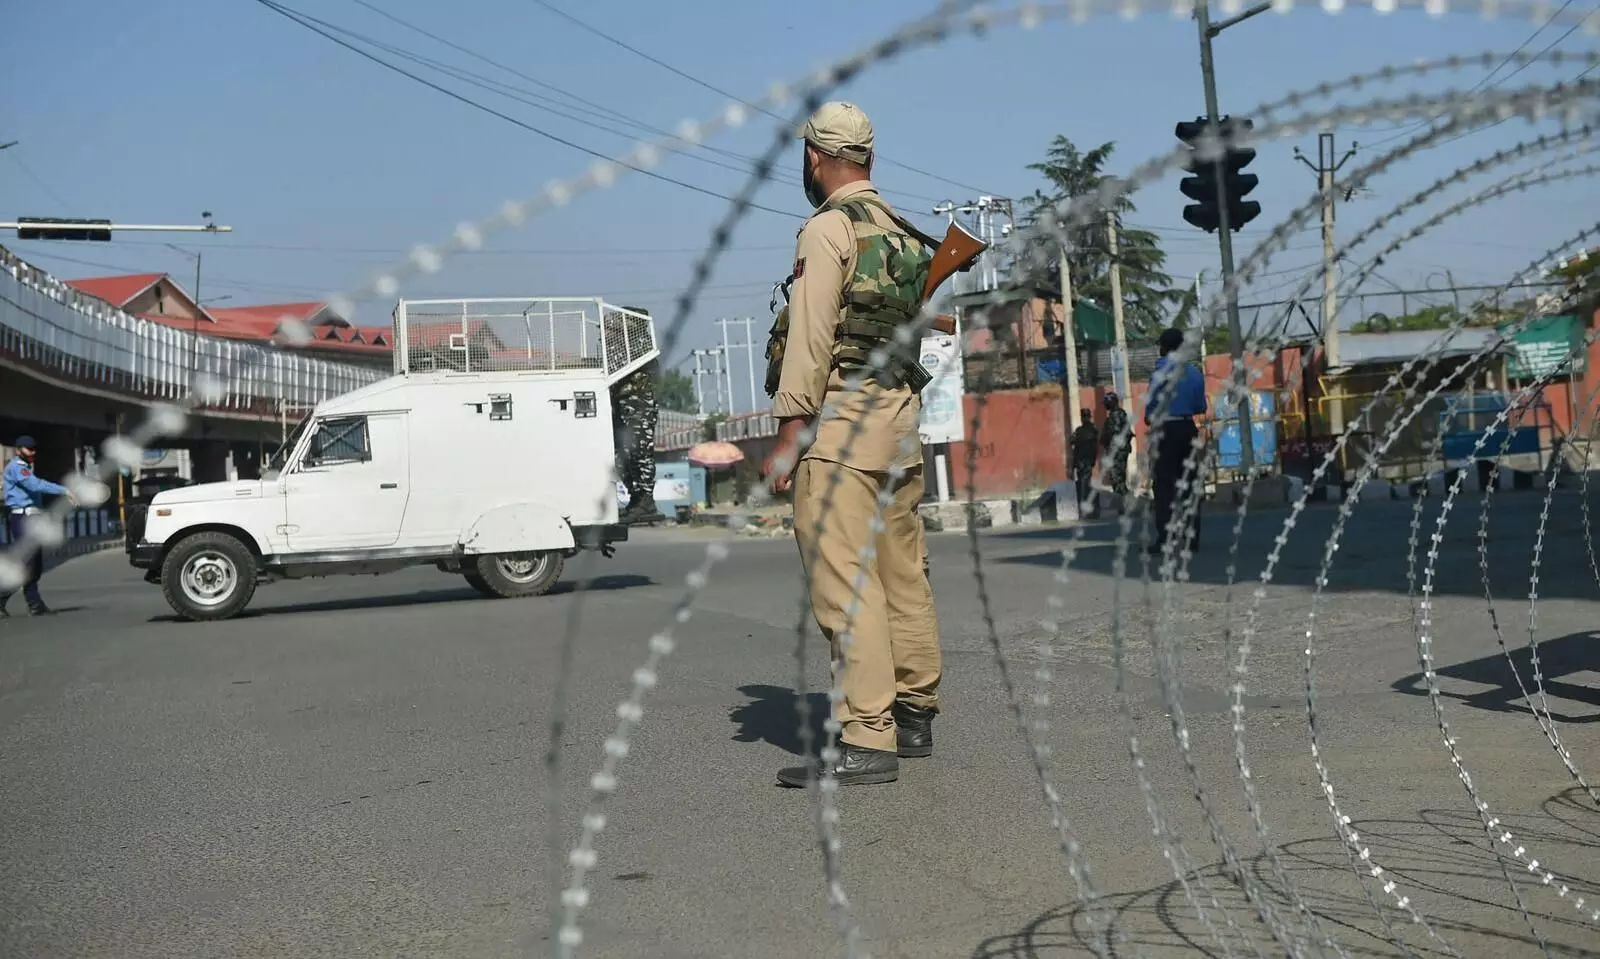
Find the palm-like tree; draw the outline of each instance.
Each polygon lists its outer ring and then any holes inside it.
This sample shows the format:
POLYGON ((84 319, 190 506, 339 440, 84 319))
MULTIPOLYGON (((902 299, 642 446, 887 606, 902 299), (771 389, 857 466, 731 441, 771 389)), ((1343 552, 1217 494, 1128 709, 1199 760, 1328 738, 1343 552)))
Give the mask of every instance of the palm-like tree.
MULTIPOLYGON (((1154 232, 1129 227, 1122 218, 1136 211, 1134 203, 1124 194, 1111 206, 1118 219, 1118 245, 1125 326, 1130 339, 1152 339, 1168 322, 1170 305, 1183 301, 1184 289, 1171 289, 1172 278, 1163 271, 1165 255, 1154 232)), ((1096 194, 1112 177, 1104 171, 1116 144, 1107 142, 1084 153, 1067 137, 1059 135, 1052 141, 1044 161, 1027 166, 1048 181, 1048 186, 1023 201, 1025 224, 1031 227, 1048 221, 1049 212, 1075 199, 1096 194)), ((1074 295, 1111 308, 1110 263, 1107 224, 1103 210, 1089 222, 1067 228, 1067 256, 1074 295)), ((1057 232, 1040 232, 1012 269, 1013 281, 1059 289, 1060 245, 1057 232)))

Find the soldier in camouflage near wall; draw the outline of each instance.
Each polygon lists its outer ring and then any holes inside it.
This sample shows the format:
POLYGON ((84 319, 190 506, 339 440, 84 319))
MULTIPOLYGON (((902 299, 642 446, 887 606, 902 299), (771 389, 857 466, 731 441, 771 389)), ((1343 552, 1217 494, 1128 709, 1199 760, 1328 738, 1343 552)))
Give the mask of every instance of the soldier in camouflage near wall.
POLYGON ((1107 412, 1101 436, 1101 444, 1104 451, 1102 462, 1102 482, 1118 496, 1126 496, 1128 492, 1128 466, 1131 450, 1132 432, 1127 412, 1121 407, 1120 398, 1114 391, 1106 391, 1103 401, 1107 412))
MULTIPOLYGON (((652 360, 612 386, 613 425, 617 438, 618 474, 629 495, 629 502, 619 517, 619 522, 638 525, 662 521, 665 517, 659 511, 654 500, 656 477, 655 454, 655 436, 659 413, 657 386, 660 373, 658 360, 652 360)), ((624 307, 631 312, 648 316, 648 311, 637 307, 624 307)))

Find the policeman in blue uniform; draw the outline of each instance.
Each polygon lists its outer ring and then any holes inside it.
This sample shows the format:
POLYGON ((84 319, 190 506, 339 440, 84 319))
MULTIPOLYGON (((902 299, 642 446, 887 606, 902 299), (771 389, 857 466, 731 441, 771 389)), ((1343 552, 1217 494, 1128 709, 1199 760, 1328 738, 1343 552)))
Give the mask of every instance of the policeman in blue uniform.
MULTIPOLYGON (((54 495, 71 495, 63 486, 40 478, 35 473, 36 444, 32 436, 21 436, 15 441, 16 455, 7 465, 3 474, 3 493, 11 544, 19 544, 24 540, 27 518, 43 512, 43 497, 54 495)), ((36 547, 26 559, 27 577, 22 589, 31 615, 38 616, 52 613, 41 598, 38 584, 43 572, 43 550, 36 547)), ((0 595, 0 617, 10 617, 5 607, 13 592, 0 595)))
MULTIPOLYGON (((1182 346, 1184 338, 1181 330, 1170 328, 1163 331, 1158 340, 1160 355, 1151 378, 1145 413, 1155 457, 1152 471, 1156 538, 1149 550, 1152 554, 1161 552, 1168 534, 1180 482, 1187 480, 1192 491, 1200 481, 1199 456, 1192 449, 1199 427, 1194 418, 1204 415, 1208 409, 1204 374, 1198 365, 1191 363, 1180 365, 1172 354, 1182 346), (1172 399, 1164 415, 1157 412, 1162 396, 1170 391, 1172 399)), ((1191 515, 1188 533, 1191 552, 1199 547, 1200 517, 1197 503, 1191 515)))

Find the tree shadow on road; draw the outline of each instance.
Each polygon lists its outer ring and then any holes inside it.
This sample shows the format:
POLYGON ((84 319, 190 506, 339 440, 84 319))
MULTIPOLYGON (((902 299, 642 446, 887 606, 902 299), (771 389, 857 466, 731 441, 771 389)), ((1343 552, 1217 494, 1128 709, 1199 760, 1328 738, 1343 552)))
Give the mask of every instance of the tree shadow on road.
MULTIPOLYGON (((739 691, 749 697, 751 701, 730 709, 730 720, 739 726, 733 737, 734 742, 767 742, 795 755, 802 755, 796 693, 791 689, 769 685, 753 684, 739 687, 739 691)), ((829 703, 825 693, 811 693, 807 695, 812 731, 812 754, 818 756, 825 735, 823 724, 829 712, 829 703)))
MULTIPOLYGON (((1557 493, 1541 543, 1537 533, 1544 494, 1497 493, 1491 503, 1485 541, 1495 595, 1526 601, 1536 543, 1540 546, 1538 594, 1543 599, 1594 598, 1596 591, 1576 494, 1557 493)), ((1401 501, 1360 503, 1340 537, 1326 588, 1330 591, 1407 593, 1413 503, 1401 501)), ((1439 502, 1425 502, 1417 537, 1415 579, 1420 590, 1435 532, 1442 536, 1431 583, 1434 594, 1483 596, 1479 533, 1481 499, 1465 495, 1456 502, 1442 531, 1438 530, 1439 502)), ((1236 558, 1229 555, 1238 515, 1230 510, 1207 511, 1202 519, 1201 547, 1189 563, 1187 576, 1195 584, 1223 585, 1229 582, 1228 565, 1236 561, 1235 584, 1257 581, 1289 514, 1282 509, 1247 514, 1236 558)), ((988 550, 1012 553, 995 557, 994 562, 1060 569, 1062 550, 1077 538, 1071 570, 1111 576, 1120 526, 1114 519, 1072 527, 1032 528, 991 532, 985 538, 988 550), (1048 552, 1011 552, 1048 544, 1048 552)), ((1338 513, 1334 507, 1307 508, 1296 520, 1273 572, 1273 584, 1310 589, 1315 583, 1338 513)), ((1127 576, 1160 578, 1161 556, 1145 557, 1142 544, 1151 533, 1145 512, 1135 516, 1125 559, 1127 576)))
MULTIPOLYGON (((1600 722, 1600 687, 1560 681, 1562 677, 1600 669, 1600 631, 1587 631, 1538 642, 1539 669, 1535 670, 1532 660, 1533 652, 1526 644, 1512 645, 1514 637, 1507 636, 1510 661, 1503 652, 1436 669, 1436 675, 1441 681, 1456 680, 1491 688, 1465 693, 1447 691, 1448 682, 1441 683, 1441 695, 1469 706, 1489 711, 1534 714, 1517 682, 1519 676, 1528 694, 1537 700, 1539 693, 1534 674, 1540 674, 1546 697, 1592 706, 1596 710, 1579 715, 1550 711, 1552 721, 1574 724, 1600 722)), ((1395 681, 1391 687, 1404 694, 1426 697, 1428 690, 1423 674, 1419 672, 1395 681)))
MULTIPOLYGON (((268 616, 325 612, 365 611, 399 607, 427 606, 460 602, 482 602, 489 601, 469 586, 375 596, 353 597, 313 602, 248 608, 233 618, 239 620, 268 616)), ((585 592, 607 592, 654 585, 655 581, 649 577, 635 574, 621 574, 594 578, 586 582, 576 581, 559 582, 545 596, 559 596, 585 592)), ((150 622, 182 622, 176 615, 151 616, 150 622)))
MULTIPOLYGON (((1449 952, 1399 908, 1381 882, 1394 881, 1394 896, 1407 896, 1438 936, 1463 955, 1600 957, 1584 915, 1524 872, 1516 886, 1527 907, 1526 915, 1517 904, 1477 815, 1470 810, 1421 810, 1414 819, 1377 819, 1352 824, 1375 861, 1386 867, 1383 881, 1353 871, 1347 850, 1337 837, 1298 840, 1279 847, 1279 856, 1311 914, 1349 956, 1444 956, 1449 952), (1544 952, 1530 925, 1549 941, 1549 952, 1544 952), (1383 906, 1382 920, 1372 902, 1383 906)), ((1275 939, 1224 864, 1219 861, 1186 876, 1218 936, 1214 938, 1177 880, 1135 892, 1102 894, 1091 909, 1080 902, 1048 910, 1013 932, 984 939, 971 953, 972 959, 1061 959, 1096 955, 1131 956, 1283 954, 1288 950, 1275 939), (1221 910, 1196 884, 1200 876, 1209 883, 1221 910)), ((1532 848, 1569 870, 1561 876, 1575 895, 1591 898, 1600 890, 1596 875, 1574 876, 1570 869, 1585 862, 1594 873, 1596 811, 1576 787, 1545 801, 1543 814, 1501 816, 1501 821, 1532 848), (1590 821, 1588 830, 1551 811, 1553 803, 1566 814, 1590 821)), ((1251 881, 1304 955, 1320 955, 1320 937, 1304 920, 1262 853, 1244 861, 1251 881)), ((1522 869, 1509 861, 1513 877, 1522 869)))

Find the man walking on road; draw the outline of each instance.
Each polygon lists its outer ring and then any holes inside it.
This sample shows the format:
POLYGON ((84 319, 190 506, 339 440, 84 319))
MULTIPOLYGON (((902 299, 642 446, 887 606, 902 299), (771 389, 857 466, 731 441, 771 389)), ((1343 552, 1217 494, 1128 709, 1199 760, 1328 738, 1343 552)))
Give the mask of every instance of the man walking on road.
MULTIPOLYGON (((894 331, 918 317, 930 258, 939 243, 916 230, 886 204, 870 180, 874 147, 872 124, 855 105, 834 102, 820 107, 804 128, 804 191, 816 210, 799 231, 788 306, 779 315, 768 351, 773 413, 781 422, 776 451, 766 470, 777 493, 793 487, 795 535, 809 583, 811 608, 830 645, 843 696, 834 708, 841 748, 823 752, 839 785, 892 782, 898 775, 898 757, 930 756, 942 664, 918 506, 925 491, 918 431, 919 395, 910 385, 918 358, 897 347, 894 331), (871 372, 860 390, 847 390, 845 381, 870 369, 872 353, 883 350, 889 357, 886 369, 871 372), (808 449, 800 450, 800 434, 814 424, 817 434, 808 449), (793 474, 772 475, 779 460, 796 463, 793 474), (881 495, 885 497, 881 528, 872 528, 881 495)), ((815 767, 799 766, 780 770, 779 782, 804 787, 815 767)))
MULTIPOLYGON (((1198 498, 1200 454, 1192 448, 1199 431, 1195 418, 1208 411, 1204 373, 1197 365, 1190 363, 1179 364, 1172 354, 1183 345, 1182 330, 1168 328, 1158 338, 1160 357, 1154 369, 1147 397, 1145 420, 1150 429, 1155 458, 1152 472, 1156 538, 1148 550, 1153 554, 1160 553, 1168 535, 1179 487, 1184 484, 1198 498), (1163 395, 1169 392, 1172 397, 1166 412, 1158 417, 1157 409, 1163 395)), ((1187 532, 1190 551, 1198 550, 1200 525, 1198 500, 1190 517, 1187 532)))
MULTIPOLYGON (((43 496, 66 495, 75 503, 65 487, 39 478, 34 471, 36 444, 31 436, 21 436, 15 441, 16 455, 7 465, 3 474, 4 503, 7 510, 7 527, 13 552, 22 550, 28 521, 43 511, 43 496)), ((53 613, 42 601, 38 585, 43 573, 43 548, 35 543, 24 561, 27 573, 22 590, 31 615, 38 616, 53 613)), ((14 591, 0 593, 0 618, 9 618, 9 613, 5 608, 14 591)))

